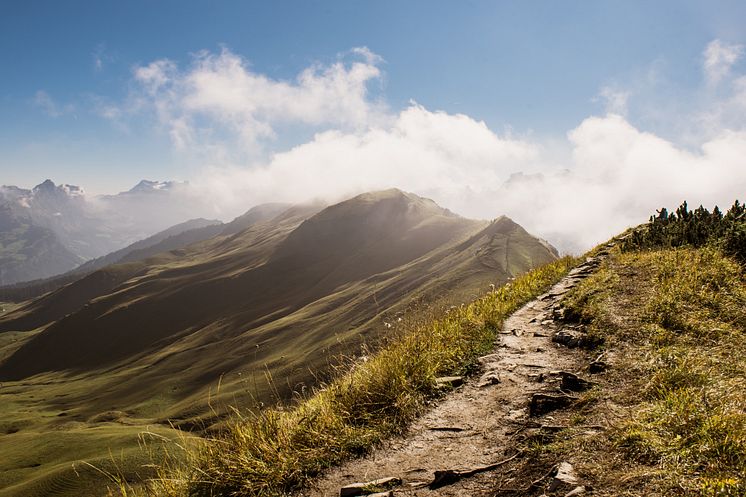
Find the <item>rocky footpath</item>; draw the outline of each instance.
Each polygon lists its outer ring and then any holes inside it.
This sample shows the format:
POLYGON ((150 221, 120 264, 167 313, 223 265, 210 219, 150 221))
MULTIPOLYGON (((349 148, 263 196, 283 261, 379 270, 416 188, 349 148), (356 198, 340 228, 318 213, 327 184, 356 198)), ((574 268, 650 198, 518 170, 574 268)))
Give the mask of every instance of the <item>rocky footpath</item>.
MULTIPOLYGON (((603 359, 585 349, 587 338, 580 325, 563 322, 564 311, 560 303, 563 296, 598 267, 604 256, 602 252, 574 269, 546 293, 526 305, 507 319, 493 352, 480 358, 480 374, 465 380, 459 377, 442 378, 439 383, 450 392, 433 408, 411 426, 405 437, 389 441, 366 457, 351 461, 330 471, 300 496, 304 497, 373 495, 378 496, 472 496, 495 495, 498 475, 506 482, 505 471, 512 463, 526 457, 518 448, 517 438, 563 429, 555 421, 554 412, 572 407, 580 393, 593 385, 593 377, 606 369, 603 359)), ((561 461, 546 474, 523 489, 514 489, 517 495, 581 495, 589 492, 568 461, 561 461)), ((602 430, 602 427, 587 427, 588 430, 602 430)))

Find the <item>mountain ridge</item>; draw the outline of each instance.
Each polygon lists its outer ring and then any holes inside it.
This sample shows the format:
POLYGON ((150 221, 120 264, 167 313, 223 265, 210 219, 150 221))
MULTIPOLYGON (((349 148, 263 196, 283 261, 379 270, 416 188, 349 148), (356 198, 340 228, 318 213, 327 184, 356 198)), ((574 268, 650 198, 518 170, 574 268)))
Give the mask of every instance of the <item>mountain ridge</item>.
MULTIPOLYGON (((218 237, 214 243, 179 256, 174 260, 197 260, 175 267, 133 263, 114 266, 100 276, 91 276, 66 290, 70 294, 80 291, 87 304, 41 332, 0 365, 0 376, 8 380, 8 372, 23 370, 28 374, 57 369, 111 365, 166 339, 172 342, 201 328, 259 328, 298 312, 315 301, 346 288, 354 288, 376 274, 383 275, 399 266, 412 263, 436 249, 499 225, 506 233, 520 228, 506 218, 494 223, 466 220, 429 200, 394 189, 360 195, 300 219, 280 220, 278 227, 262 223, 236 234, 252 240, 246 246, 250 249, 227 249, 227 239, 218 237), (133 335, 112 333, 118 329, 143 329, 138 340, 133 335), (260 239, 266 244, 254 255, 255 263, 246 258, 260 239), (214 325, 205 315, 219 316, 223 326, 214 325), (91 291, 75 290, 88 284, 95 288, 91 291), (202 253, 210 254, 206 260, 199 260, 202 253), (92 297, 102 289, 108 294, 92 297), (199 305, 175 304, 200 301, 199 305), (151 316, 146 323, 139 315, 151 316)), ((510 278, 516 264, 525 266, 537 263, 529 258, 500 268, 502 278, 510 278)), ((13 321, 11 316, 4 316, 2 329, 18 328, 24 319, 13 321)), ((415 287, 423 284, 418 269, 406 272, 415 287)), ((466 274, 476 274, 480 267, 495 270, 477 262, 466 274)), ((466 246, 448 257, 468 257, 466 246)), ((446 272, 447 268, 430 262, 431 271, 446 272)), ((557 255, 545 250, 546 261, 557 255)), ((43 315, 44 309, 35 309, 32 314, 43 315)), ((401 291, 392 290, 392 296, 401 295, 401 291)), ((486 233, 492 241, 496 233, 486 233)), ((383 289, 382 300, 388 301, 383 289)))
MULTIPOLYGON (((109 265, 21 307, 0 314, 0 376, 3 385, 12 387, 11 402, 0 405, 0 429, 21 430, 8 436, 32 453, 39 450, 23 444, 39 440, 54 442, 74 430, 79 437, 69 445, 97 443, 97 431, 105 427, 121 438, 138 427, 155 425, 157 430, 176 428, 207 433, 221 430, 230 405, 252 405, 290 399, 297 392, 307 391, 332 374, 330 366, 340 354, 355 355, 388 342, 399 323, 413 321, 433 307, 469 302, 494 285, 499 285, 537 265, 557 259, 556 253, 505 216, 492 221, 464 219, 424 198, 395 189, 371 192, 334 204, 276 205, 250 210, 232 226, 216 225, 204 228, 221 232, 213 237, 137 261, 109 265)), ((53 483, 63 477, 63 470, 46 466, 44 480, 53 483)), ((116 448, 136 451, 135 439, 117 438, 116 448)), ((57 459, 60 468, 70 467, 64 452, 57 459)), ((32 484, 18 483, 33 496, 32 484)))

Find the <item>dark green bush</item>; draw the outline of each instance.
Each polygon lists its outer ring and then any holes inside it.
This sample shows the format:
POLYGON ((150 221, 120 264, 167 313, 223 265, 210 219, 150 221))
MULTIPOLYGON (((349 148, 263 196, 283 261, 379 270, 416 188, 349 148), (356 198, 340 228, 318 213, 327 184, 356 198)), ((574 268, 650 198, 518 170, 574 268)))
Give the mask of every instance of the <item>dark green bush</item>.
POLYGON ((632 231, 629 236, 622 241, 622 250, 626 251, 646 249, 667 248, 685 246, 701 247, 707 245, 716 245, 727 255, 733 257, 741 263, 746 265, 746 206, 737 200, 724 216, 717 206, 710 212, 701 206, 694 210, 689 210, 686 201, 672 214, 665 207, 657 211, 657 215, 651 216, 648 223, 632 231))

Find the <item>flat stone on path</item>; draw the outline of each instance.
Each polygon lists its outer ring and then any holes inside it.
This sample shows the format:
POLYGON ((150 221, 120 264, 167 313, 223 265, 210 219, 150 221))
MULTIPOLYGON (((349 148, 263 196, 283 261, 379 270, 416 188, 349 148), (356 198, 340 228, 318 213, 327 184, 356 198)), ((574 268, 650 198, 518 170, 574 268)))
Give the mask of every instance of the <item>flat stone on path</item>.
POLYGON ((570 487, 574 487, 579 483, 573 467, 569 462, 561 462, 558 467, 557 472, 552 482, 549 486, 548 491, 551 492, 555 491, 563 485, 566 485, 570 487))
POLYGON ((572 348, 580 346, 582 341, 582 336, 573 330, 566 329, 562 329, 555 333, 551 340, 554 342, 563 345, 569 348, 572 348))
POLYGON ((385 495, 388 493, 380 491, 402 484, 402 479, 395 477, 387 477, 363 483, 355 483, 344 486, 340 490, 339 497, 354 497, 368 495, 385 495))
POLYGON ((464 378, 460 376, 446 376, 437 378, 436 378, 435 382, 437 387, 442 388, 448 387, 449 388, 455 388, 464 384, 464 378))

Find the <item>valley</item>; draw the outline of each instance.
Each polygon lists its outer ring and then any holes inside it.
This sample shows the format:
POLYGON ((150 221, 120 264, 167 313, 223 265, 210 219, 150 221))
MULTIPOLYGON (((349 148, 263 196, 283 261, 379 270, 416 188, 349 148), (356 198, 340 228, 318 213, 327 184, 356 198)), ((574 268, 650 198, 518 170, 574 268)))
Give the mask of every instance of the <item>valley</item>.
POLYGON ((338 204, 274 205, 262 207, 224 226, 209 224, 195 229, 221 231, 184 247, 96 269, 74 281, 5 312, 0 318, 0 415, 3 446, 19 451, 5 454, 1 495, 39 495, 63 481, 71 494, 81 489, 68 482, 71 463, 84 457, 108 468, 122 454, 119 472, 133 478, 142 469, 137 435, 148 430, 177 440, 184 432, 215 433, 221 430, 230 406, 259 407, 290 399, 294 392, 308 391, 324 379, 340 355, 353 357, 396 334, 398 327, 428 316, 435 309, 470 301, 490 288, 558 257, 555 250, 504 216, 490 222, 465 219, 417 195, 394 189, 360 195, 338 204), (49 444, 70 443, 70 449, 52 453, 43 448, 49 444))

